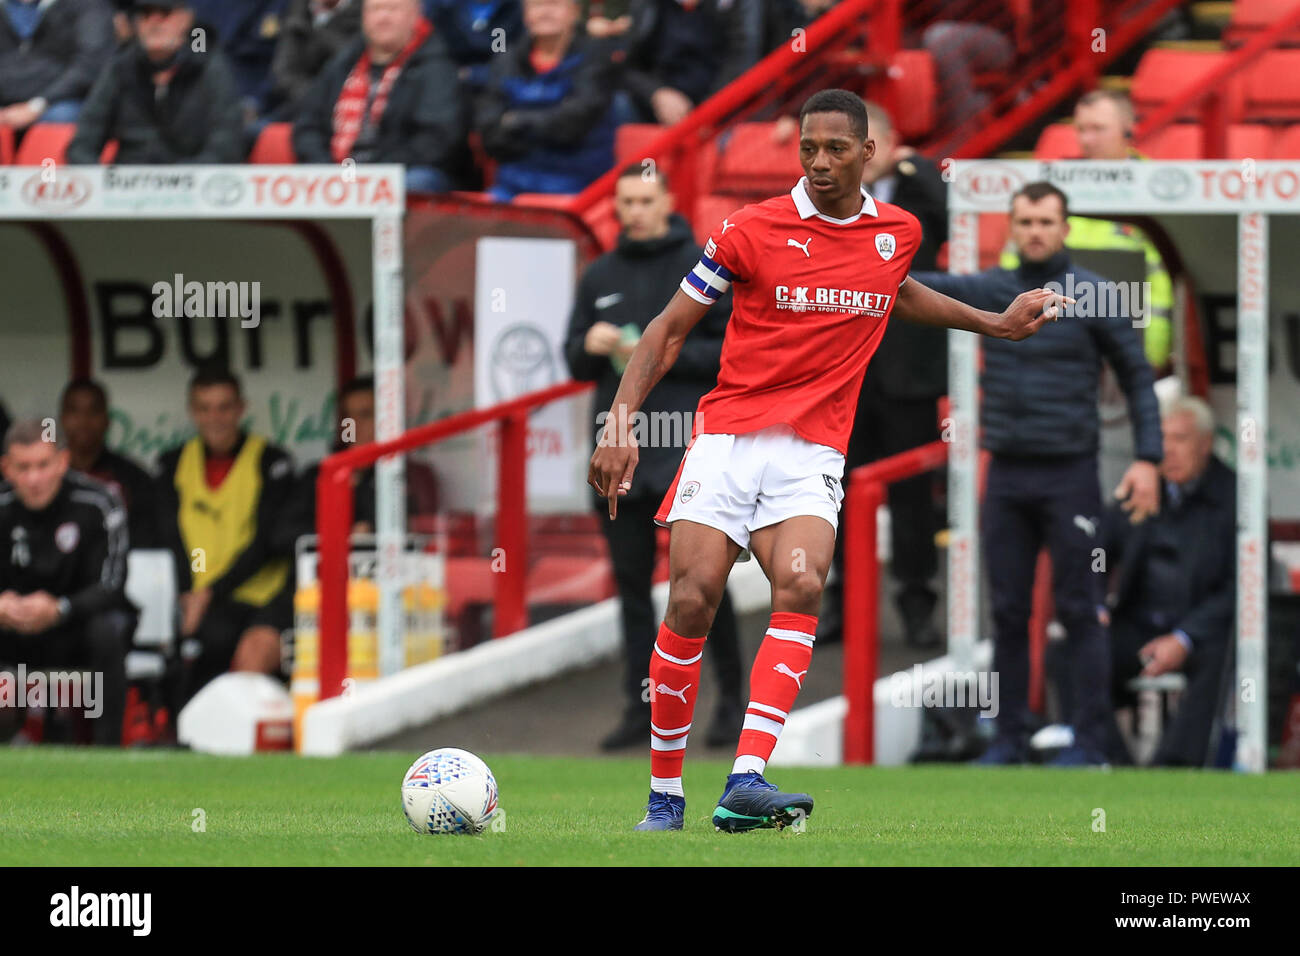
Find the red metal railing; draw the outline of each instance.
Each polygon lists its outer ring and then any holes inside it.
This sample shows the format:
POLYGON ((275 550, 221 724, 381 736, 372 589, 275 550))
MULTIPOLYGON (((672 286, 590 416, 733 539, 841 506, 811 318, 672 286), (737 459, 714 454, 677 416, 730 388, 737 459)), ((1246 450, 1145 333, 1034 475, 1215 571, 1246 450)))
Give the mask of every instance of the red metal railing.
POLYGON ((874 761, 874 689, 878 668, 879 630, 879 564, 877 546, 877 509, 884 501, 887 484, 937 468, 948 460, 948 443, 936 441, 855 469, 851 472, 845 518, 844 651, 844 693, 848 706, 844 728, 843 755, 845 763, 868 764, 874 761))
POLYGON ((525 576, 528 568, 526 499, 527 421, 530 412, 540 406, 593 389, 592 383, 569 381, 488 408, 469 411, 410 430, 389 441, 371 443, 333 454, 322 460, 317 482, 317 527, 319 535, 320 627, 320 692, 322 700, 342 693, 347 664, 347 594, 349 533, 353 523, 352 475, 357 469, 368 467, 382 458, 407 451, 497 421, 501 422, 498 467, 496 545, 507 558, 496 578, 494 636, 499 637, 526 627, 525 576))

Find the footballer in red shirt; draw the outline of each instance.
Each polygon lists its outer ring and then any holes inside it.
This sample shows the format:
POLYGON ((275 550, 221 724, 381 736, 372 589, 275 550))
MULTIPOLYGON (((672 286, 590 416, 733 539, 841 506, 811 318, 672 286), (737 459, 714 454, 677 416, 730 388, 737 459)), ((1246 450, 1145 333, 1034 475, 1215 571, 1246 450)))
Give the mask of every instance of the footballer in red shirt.
POLYGON ((610 518, 634 479, 638 453, 629 423, 652 387, 672 365, 688 332, 727 289, 733 291, 733 312, 724 341, 718 385, 699 401, 690 443, 656 520, 670 526, 670 598, 648 667, 651 696, 651 795, 641 830, 680 830, 685 815, 681 771, 698 688, 702 647, 733 564, 746 552, 756 558, 772 586, 772 618, 751 670, 750 697, 733 767, 712 818, 716 828, 730 832, 795 824, 812 812, 812 797, 780 791, 762 775, 810 665, 822 592, 834 549, 846 449, 863 374, 892 317, 1015 340, 1028 337, 1059 310, 1060 299, 1044 288, 1023 293, 1000 315, 972 308, 927 288, 906 274, 921 238, 918 219, 900 208, 871 198, 861 187, 862 166, 874 153, 864 102, 848 90, 824 90, 810 97, 801 110, 799 150, 805 176, 788 194, 737 210, 714 229, 700 260, 663 311, 649 324, 627 366, 589 469, 589 481, 609 502, 610 518))

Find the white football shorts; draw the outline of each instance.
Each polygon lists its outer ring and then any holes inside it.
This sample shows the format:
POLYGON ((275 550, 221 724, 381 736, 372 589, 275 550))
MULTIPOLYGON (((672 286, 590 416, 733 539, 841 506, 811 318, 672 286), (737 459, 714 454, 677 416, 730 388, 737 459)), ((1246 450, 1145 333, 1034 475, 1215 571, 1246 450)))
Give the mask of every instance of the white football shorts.
POLYGON ((745 434, 702 434, 695 436, 687 447, 674 482, 655 516, 656 523, 664 527, 681 518, 718 529, 747 551, 751 532, 795 516, 816 515, 838 529, 838 515, 843 499, 842 481, 845 458, 838 450, 802 439, 789 425, 780 424, 745 434))

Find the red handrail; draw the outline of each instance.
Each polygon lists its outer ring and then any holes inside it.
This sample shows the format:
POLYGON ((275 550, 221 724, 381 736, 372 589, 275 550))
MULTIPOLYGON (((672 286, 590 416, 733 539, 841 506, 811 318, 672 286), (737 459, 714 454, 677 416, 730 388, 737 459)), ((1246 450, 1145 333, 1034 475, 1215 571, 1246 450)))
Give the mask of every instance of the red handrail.
POLYGON ((381 459, 497 421, 502 421, 498 467, 498 507, 495 525, 496 543, 505 559, 496 579, 494 637, 521 630, 527 622, 524 587, 527 568, 526 508, 527 416, 534 408, 593 389, 593 383, 569 381, 488 408, 472 410, 412 429, 393 439, 362 445, 329 455, 322 461, 317 482, 317 526, 319 535, 320 629, 320 693, 322 700, 342 693, 347 664, 347 597, 349 533, 353 523, 352 475, 356 469, 366 467, 381 459))
POLYGON ((878 613, 879 565, 877 546, 877 508, 884 502, 886 485, 940 467, 948 458, 948 442, 936 441, 857 468, 851 471, 845 522, 844 645, 844 692, 848 707, 844 726, 843 755, 845 763, 868 764, 874 761, 874 690, 878 669, 879 625, 878 613))

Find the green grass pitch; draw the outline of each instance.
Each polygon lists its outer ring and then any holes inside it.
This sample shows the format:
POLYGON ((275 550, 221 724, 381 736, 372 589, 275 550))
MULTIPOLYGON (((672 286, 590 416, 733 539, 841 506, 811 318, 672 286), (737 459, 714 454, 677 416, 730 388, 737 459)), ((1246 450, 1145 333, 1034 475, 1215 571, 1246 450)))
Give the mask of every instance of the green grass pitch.
POLYGON ((505 827, 476 837, 421 836, 408 829, 399 805, 399 781, 415 754, 366 752, 328 760, 281 755, 224 759, 181 752, 30 748, 0 751, 0 865, 675 865, 1294 865, 1300 858, 1300 780, 1292 773, 1254 777, 1217 773, 1162 771, 1051 771, 1039 768, 979 769, 960 767, 795 769, 774 767, 769 776, 785 789, 811 792, 817 805, 803 832, 766 830, 734 835, 715 832, 708 820, 729 767, 720 763, 686 761, 687 815, 684 833, 633 833, 647 795, 646 759, 581 759, 485 755, 499 782, 505 827))

